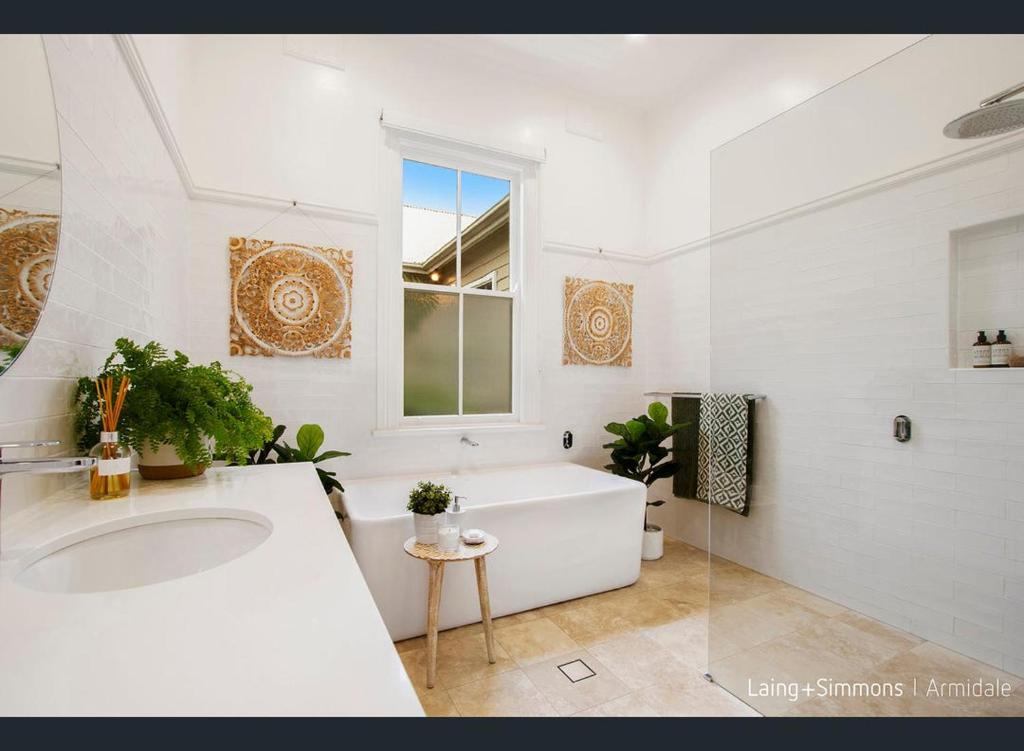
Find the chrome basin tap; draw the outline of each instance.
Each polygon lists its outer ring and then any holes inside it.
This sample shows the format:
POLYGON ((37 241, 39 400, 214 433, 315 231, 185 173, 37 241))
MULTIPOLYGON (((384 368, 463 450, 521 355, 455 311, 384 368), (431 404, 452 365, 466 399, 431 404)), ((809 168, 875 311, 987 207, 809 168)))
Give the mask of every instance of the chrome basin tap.
POLYGON ((97 461, 94 457, 57 457, 33 459, 5 460, 3 454, 4 450, 15 448, 34 448, 58 446, 61 442, 57 440, 39 440, 33 441, 0 443, 0 509, 2 509, 2 484, 3 476, 7 474, 20 473, 45 474, 75 472, 91 467, 97 461))
POLYGON ((4 450, 14 448, 33 448, 58 446, 61 442, 57 440, 41 440, 35 441, 0 443, 0 476, 10 473, 58 473, 78 471, 92 466, 97 460, 93 457, 56 457, 32 459, 10 460, 4 459, 3 454, 4 450))

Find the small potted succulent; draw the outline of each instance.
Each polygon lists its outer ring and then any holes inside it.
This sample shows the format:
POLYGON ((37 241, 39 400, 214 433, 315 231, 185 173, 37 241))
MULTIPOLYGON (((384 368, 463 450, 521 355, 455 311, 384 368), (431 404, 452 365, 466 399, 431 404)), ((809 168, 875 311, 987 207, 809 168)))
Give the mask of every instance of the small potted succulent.
MULTIPOLYGON (((611 449, 611 464, 605 465, 612 473, 642 482, 649 488, 659 479, 671 477, 679 470, 679 464, 673 460, 663 461, 669 455, 669 449, 661 445, 668 439, 688 424, 668 424, 668 408, 660 402, 653 402, 649 405, 647 413, 622 423, 610 423, 604 427, 606 431, 620 437, 616 441, 604 444, 604 448, 611 449)), ((659 525, 648 524, 647 515, 649 508, 664 505, 664 500, 648 500, 645 507, 642 552, 642 560, 657 560, 663 556, 663 530, 659 525)))
POLYGON ((452 501, 452 491, 442 484, 437 484, 427 481, 420 481, 410 493, 407 507, 413 514, 416 538, 417 542, 423 544, 436 544, 438 540, 438 516, 446 510, 452 501))

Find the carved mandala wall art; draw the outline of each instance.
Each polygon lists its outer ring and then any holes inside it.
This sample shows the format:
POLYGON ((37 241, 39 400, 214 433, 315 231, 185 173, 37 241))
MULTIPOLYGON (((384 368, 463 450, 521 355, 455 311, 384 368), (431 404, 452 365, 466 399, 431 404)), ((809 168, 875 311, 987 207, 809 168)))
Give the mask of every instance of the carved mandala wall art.
POLYGON ((49 289, 53 271, 58 237, 59 217, 49 214, 34 214, 22 211, 0 209, 0 347, 25 342, 33 330, 41 312, 49 289))
POLYGON ((262 356, 309 356, 325 358, 351 358, 352 251, 333 248, 233 237, 229 241, 231 282, 230 354, 262 356))
POLYGON ((632 319, 633 285, 566 277, 564 283, 563 342, 563 364, 609 365, 632 367, 632 319))

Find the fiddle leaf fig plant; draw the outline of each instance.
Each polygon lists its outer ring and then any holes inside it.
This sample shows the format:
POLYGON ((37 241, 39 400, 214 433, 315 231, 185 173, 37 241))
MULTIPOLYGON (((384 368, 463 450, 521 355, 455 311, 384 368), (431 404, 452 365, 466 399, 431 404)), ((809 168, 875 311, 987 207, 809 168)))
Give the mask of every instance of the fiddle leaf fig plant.
MULTIPOLYGON (((278 456, 277 463, 310 462, 315 465, 322 461, 352 455, 348 452, 331 450, 318 453, 325 439, 324 431, 319 424, 303 424, 296 433, 296 439, 297 447, 292 447, 286 442, 272 445, 278 456)), ((330 495, 333 489, 344 492, 344 488, 336 478, 336 472, 328 471, 320 467, 315 467, 317 473, 326 494, 330 495)), ((275 432, 277 439, 284 431, 284 426, 278 426, 280 433, 275 432)))
MULTIPOLYGON (((619 437, 615 441, 604 444, 603 448, 611 449, 611 463, 604 466, 614 474, 644 483, 648 488, 659 479, 671 477, 679 470, 679 464, 672 460, 666 460, 670 450, 663 443, 689 424, 688 423, 668 424, 669 409, 662 403, 655 400, 648 407, 647 414, 638 416, 623 423, 611 422, 604 427, 606 431, 619 437)), ((648 529, 646 510, 650 508, 664 505, 664 500, 647 501, 643 528, 648 529)))

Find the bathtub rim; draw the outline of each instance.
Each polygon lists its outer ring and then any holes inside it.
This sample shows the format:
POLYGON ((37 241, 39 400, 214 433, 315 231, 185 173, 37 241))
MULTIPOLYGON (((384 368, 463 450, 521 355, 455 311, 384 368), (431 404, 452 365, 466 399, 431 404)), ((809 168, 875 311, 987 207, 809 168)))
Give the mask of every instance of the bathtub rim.
MULTIPOLYGON (((543 467, 577 467, 597 473, 609 478, 614 478, 614 486, 550 495, 528 495, 523 497, 495 502, 480 506, 467 506, 467 510, 487 508, 496 508, 550 501, 555 498, 574 498, 611 492, 620 492, 637 488, 642 489, 646 498, 647 487, 641 482, 575 462, 560 461, 498 466, 475 469, 466 472, 456 473, 452 471, 433 474, 434 478, 456 475, 485 474, 490 472, 511 471, 528 468, 543 467)), ((365 516, 353 511, 346 499, 347 490, 340 495, 346 517, 354 522, 367 523, 380 523, 391 522, 411 516, 411 512, 404 509, 398 513, 385 516, 365 516)), ((359 482, 379 479, 392 481, 424 479, 421 473, 408 473, 400 475, 384 475, 373 477, 358 478, 359 482)))

